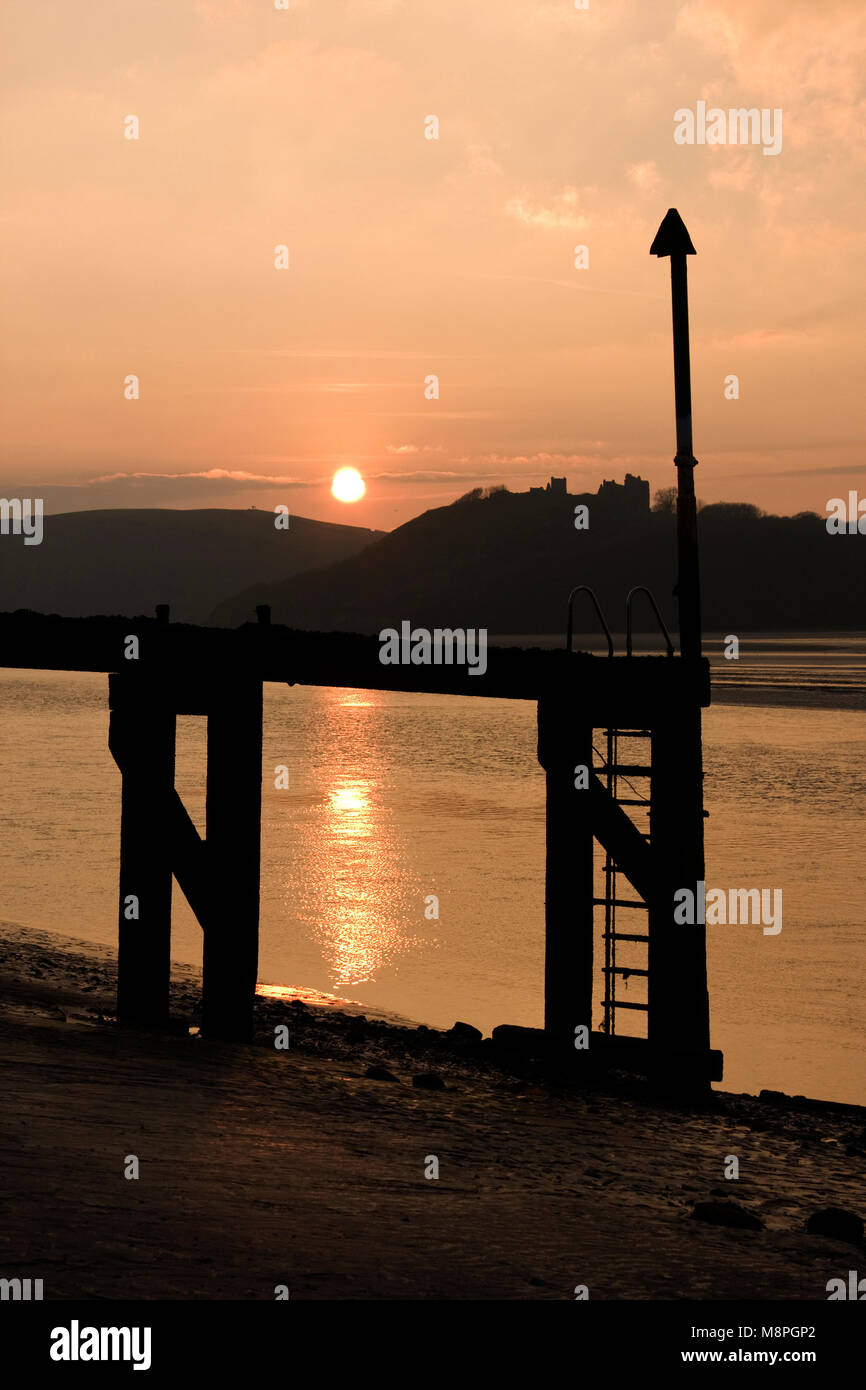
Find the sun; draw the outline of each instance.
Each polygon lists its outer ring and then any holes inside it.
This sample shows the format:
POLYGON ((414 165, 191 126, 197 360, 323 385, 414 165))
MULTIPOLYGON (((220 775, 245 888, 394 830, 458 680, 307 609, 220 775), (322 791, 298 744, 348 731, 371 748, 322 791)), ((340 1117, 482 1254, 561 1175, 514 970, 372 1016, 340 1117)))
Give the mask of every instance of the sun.
POLYGON ((366 486, 360 474, 356 469, 349 467, 339 469, 333 478, 331 490, 334 497, 342 502, 355 502, 363 496, 366 490, 366 486))

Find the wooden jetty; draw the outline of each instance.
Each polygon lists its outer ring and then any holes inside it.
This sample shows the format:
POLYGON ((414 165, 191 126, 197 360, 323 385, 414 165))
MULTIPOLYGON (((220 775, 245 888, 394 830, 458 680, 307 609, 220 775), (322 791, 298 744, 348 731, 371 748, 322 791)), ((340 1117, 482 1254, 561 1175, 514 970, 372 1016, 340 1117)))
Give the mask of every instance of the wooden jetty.
POLYGON ((21 612, 0 615, 0 664, 9 667, 103 672, 109 676, 110 746, 122 775, 118 977, 118 1021, 159 1027, 168 1020, 172 883, 176 880, 203 929, 202 1030, 211 1036, 237 1040, 251 1037, 258 954, 262 758, 262 689, 265 682, 532 700, 538 706, 538 756, 546 777, 544 1046, 558 1071, 600 1066, 625 1067, 682 1088, 701 1089, 721 1077, 721 1054, 710 1049, 705 927, 674 924, 674 892, 704 880, 701 709, 710 702, 709 665, 701 654, 685 267, 694 249, 678 214, 671 209, 659 230, 651 253, 671 257, 677 433, 680 652, 656 656, 633 656, 629 632, 626 654, 602 657, 570 650, 571 639, 564 650, 489 648, 484 676, 460 666, 385 665, 377 637, 298 631, 271 624, 269 610, 258 609, 258 621, 230 630, 172 624, 164 604, 154 618, 102 617, 75 619, 21 612), (207 718, 206 835, 200 838, 175 788, 175 733, 178 714, 207 718), (645 1014, 646 1038, 616 1032, 621 1010, 645 1014), (604 909, 604 965, 594 961, 595 910, 604 909), (626 999, 615 986, 634 977, 646 982, 646 999, 626 999), (604 893, 597 896, 593 860, 595 841, 605 850, 604 893), (644 964, 622 963, 623 942, 645 952, 644 964), (591 1029, 600 986, 604 988, 602 1030, 591 1029))
POLYGON ((464 697, 535 700, 538 707, 538 754, 547 778, 545 1028, 552 1053, 575 1066, 587 1059, 575 1046, 575 1029, 591 1023, 600 976, 593 958, 593 840, 599 841, 648 913, 648 1039, 617 1038, 613 1027, 591 1036, 592 1059, 649 1069, 671 1075, 718 1076, 721 1058, 710 1051, 703 928, 673 926, 673 891, 703 878, 701 779, 683 763, 683 732, 710 700, 709 663, 677 656, 596 656, 581 652, 489 647, 485 676, 470 676, 465 667, 382 665, 378 637, 295 631, 263 620, 229 631, 169 623, 164 608, 158 618, 61 618, 25 612, 0 615, 1 665, 17 668, 78 670, 108 673, 111 751, 122 773, 118 983, 118 1016, 121 1022, 162 1025, 168 1018, 172 881, 176 880, 203 929, 202 1028, 212 1036, 243 1040, 251 1035, 258 948, 263 682, 440 693, 464 697), (650 838, 639 832, 611 785, 612 769, 593 753, 593 730, 632 730, 646 734, 646 766, 614 769, 629 780, 643 775, 649 780, 650 838), (200 837, 174 788, 176 716, 207 717, 206 836, 200 837), (589 768, 587 787, 576 789, 575 768, 589 768))

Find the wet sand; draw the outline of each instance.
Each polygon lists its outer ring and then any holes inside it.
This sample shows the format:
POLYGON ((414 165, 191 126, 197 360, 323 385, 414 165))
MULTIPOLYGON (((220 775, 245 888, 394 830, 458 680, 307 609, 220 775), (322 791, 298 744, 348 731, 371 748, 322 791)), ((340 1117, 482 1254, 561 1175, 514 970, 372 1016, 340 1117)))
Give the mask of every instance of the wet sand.
POLYGON ((865 1216, 866 1111, 854 1107, 720 1094, 704 1107, 679 1108, 622 1079, 591 1090, 548 1085, 530 1063, 508 1062, 492 1045, 297 1003, 258 999, 256 1042, 243 1046, 219 1044, 197 1037, 198 980, 195 970, 178 965, 173 981, 174 1028, 162 1034, 118 1029, 113 1019, 114 959, 111 950, 0 924, 0 1064, 2 1068, 0 1277, 43 1278, 45 1299, 274 1299, 276 1285, 286 1285, 292 1299, 573 1299, 576 1285, 587 1285, 590 1299, 826 1299, 826 1282, 866 1264, 864 1247, 804 1231, 814 1210, 834 1206, 865 1216), (692 1218, 695 1202, 727 1200, 760 1218, 763 1230, 731 1229, 692 1218), (442 1091, 415 1088, 412 1076, 433 1072, 446 1083, 442 1091), (289 1026, 290 1049, 275 1050, 274 1029, 289 1026), (739 1157, 739 1181, 724 1180, 728 1155, 739 1157), (367 1078, 369 1066, 386 1067, 397 1080, 367 1078), (138 1180, 123 1177, 129 1155, 139 1159, 138 1180), (424 1175, 438 1159, 438 1180, 424 1175))

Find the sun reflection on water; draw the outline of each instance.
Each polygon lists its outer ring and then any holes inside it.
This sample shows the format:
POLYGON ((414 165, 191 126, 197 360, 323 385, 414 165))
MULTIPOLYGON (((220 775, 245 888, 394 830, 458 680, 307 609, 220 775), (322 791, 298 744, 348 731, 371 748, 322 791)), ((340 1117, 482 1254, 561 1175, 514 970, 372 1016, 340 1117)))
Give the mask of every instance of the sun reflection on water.
POLYGON ((326 705, 326 721, 315 731, 325 746, 310 762, 310 786, 301 826, 294 822, 294 909, 320 943, 331 989, 339 992, 375 981, 406 948, 410 898, 415 896, 407 879, 408 853, 388 793, 389 764, 378 693, 345 691, 326 705))
POLYGON ((373 833, 369 823, 361 822, 358 818, 371 809, 366 784, 359 785, 334 789, 328 793, 328 799, 331 807, 336 814, 332 822, 332 832, 338 834, 367 835, 373 833))

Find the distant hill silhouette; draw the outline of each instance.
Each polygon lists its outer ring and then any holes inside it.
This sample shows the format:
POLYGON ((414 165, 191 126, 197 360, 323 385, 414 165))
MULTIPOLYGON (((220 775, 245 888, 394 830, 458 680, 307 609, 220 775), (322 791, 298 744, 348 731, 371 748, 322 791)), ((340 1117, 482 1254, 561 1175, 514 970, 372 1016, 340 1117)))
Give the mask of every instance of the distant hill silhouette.
MULTIPOLYGON (((409 521, 351 558, 283 582, 261 584, 217 606, 210 619, 228 627, 252 619, 255 603, 271 603, 273 621, 307 629, 373 632, 407 619, 422 627, 485 627, 492 633, 550 633, 564 630, 566 597, 573 586, 585 582, 595 589, 612 630, 623 632, 625 596, 631 586, 650 586, 672 631, 676 626, 676 519, 672 510, 651 510, 635 479, 625 485, 604 484, 598 495, 572 496, 565 491, 564 480, 553 479, 547 489, 515 494, 502 490, 472 495, 409 521), (573 510, 578 502, 589 505, 589 529, 575 530, 573 510)), ((779 629, 849 629, 866 626, 866 564, 857 537, 828 535, 823 518, 809 512, 793 517, 765 516, 749 504, 715 504, 703 507, 699 516, 704 629, 735 633, 779 629)), ((651 628, 642 605, 635 604, 635 631, 651 628)), ((595 625, 577 615, 577 630, 595 625)))
POLYGON ((366 529, 291 516, 288 530, 276 530, 272 510, 212 510, 125 509, 86 511, 45 516, 43 544, 25 547, 21 536, 0 536, 0 610, 24 608, 66 616, 151 613, 158 602, 168 603, 175 621, 204 622, 219 599, 256 581, 278 582, 308 568, 347 559, 384 533, 366 529))

